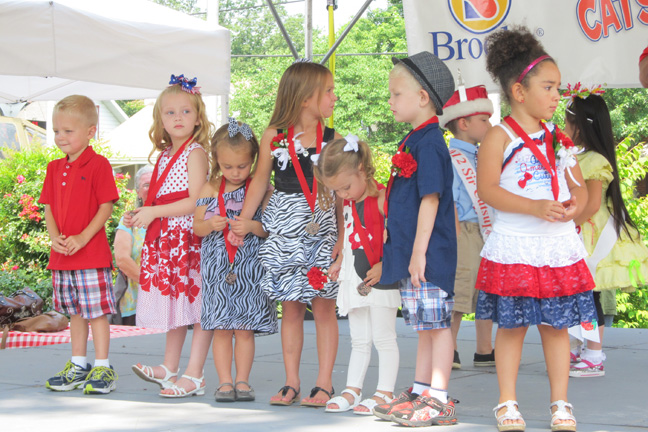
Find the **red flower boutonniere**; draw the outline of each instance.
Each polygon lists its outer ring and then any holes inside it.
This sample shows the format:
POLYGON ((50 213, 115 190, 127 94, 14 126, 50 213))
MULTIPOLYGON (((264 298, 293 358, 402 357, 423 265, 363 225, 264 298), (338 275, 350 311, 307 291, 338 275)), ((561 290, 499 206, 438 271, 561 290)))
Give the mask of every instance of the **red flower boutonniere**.
POLYGON ((307 274, 308 281, 311 286, 316 290, 323 290, 324 284, 328 282, 328 277, 325 270, 323 270, 319 267, 312 267, 307 274))
POLYGON ((391 172, 393 176, 399 175, 399 176, 407 178, 411 177, 417 168, 417 162, 410 153, 410 149, 406 147, 401 151, 397 151, 392 157, 392 163, 391 172))
POLYGON ((285 133, 281 133, 271 139, 270 147, 272 152, 273 152, 278 149, 287 149, 288 147, 288 142, 287 137, 285 133))
POLYGON ((553 135, 553 147, 554 151, 557 156, 561 149, 568 150, 575 147, 575 146, 571 138, 565 134, 557 127, 555 127, 553 135))

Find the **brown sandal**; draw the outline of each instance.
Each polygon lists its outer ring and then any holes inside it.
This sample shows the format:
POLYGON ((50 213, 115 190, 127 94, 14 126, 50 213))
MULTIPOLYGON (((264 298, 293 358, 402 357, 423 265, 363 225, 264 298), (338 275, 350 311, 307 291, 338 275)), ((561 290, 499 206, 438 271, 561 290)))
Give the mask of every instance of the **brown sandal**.
MULTIPOLYGON (((334 388, 332 388, 330 392, 318 386, 317 386, 312 389, 309 397, 310 399, 314 398, 316 394, 320 391, 324 393, 328 396, 329 400, 331 399, 334 393, 334 388)), ((328 400, 323 402, 309 402, 302 400, 300 404, 301 406, 314 407, 325 407, 328 400)))

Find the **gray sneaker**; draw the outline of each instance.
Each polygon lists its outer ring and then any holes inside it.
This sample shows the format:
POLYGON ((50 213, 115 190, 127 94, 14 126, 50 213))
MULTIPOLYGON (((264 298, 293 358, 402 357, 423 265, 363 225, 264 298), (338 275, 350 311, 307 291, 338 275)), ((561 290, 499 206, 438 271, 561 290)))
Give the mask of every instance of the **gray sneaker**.
POLYGON ((84 394, 107 394, 116 389, 116 381, 118 377, 116 373, 112 367, 96 366, 90 372, 84 385, 84 394))
POLYGON ((68 360, 63 370, 58 373, 53 377, 46 381, 46 388, 55 391, 70 391, 82 386, 84 384, 91 369, 91 365, 87 364, 85 369, 75 364, 68 360))

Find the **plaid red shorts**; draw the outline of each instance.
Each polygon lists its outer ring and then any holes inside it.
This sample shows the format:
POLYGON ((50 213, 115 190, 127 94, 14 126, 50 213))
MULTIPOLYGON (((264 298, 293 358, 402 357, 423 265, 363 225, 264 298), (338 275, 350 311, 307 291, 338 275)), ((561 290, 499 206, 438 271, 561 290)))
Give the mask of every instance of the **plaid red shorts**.
POLYGON ((96 269, 68 270, 52 270, 52 276, 54 308, 59 312, 71 315, 80 315, 86 319, 93 319, 104 315, 116 313, 115 300, 113 293, 112 273, 110 268, 100 268, 96 269))

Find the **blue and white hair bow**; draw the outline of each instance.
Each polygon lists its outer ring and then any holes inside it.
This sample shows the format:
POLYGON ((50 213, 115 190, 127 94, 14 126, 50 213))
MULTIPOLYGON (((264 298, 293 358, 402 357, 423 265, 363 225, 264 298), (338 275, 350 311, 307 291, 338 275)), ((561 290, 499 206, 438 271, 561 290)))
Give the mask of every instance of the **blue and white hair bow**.
POLYGON ((239 133, 241 133, 247 141, 251 140, 253 135, 252 131, 249 125, 243 122, 239 127, 238 121, 233 117, 228 117, 228 133, 230 138, 234 137, 239 133))
POLYGON ((197 78, 195 77, 190 80, 182 75, 176 76, 172 74, 168 85, 180 85, 182 90, 191 94, 200 94, 199 87, 197 87, 197 78))
POLYGON ((356 136, 352 134, 348 134, 345 138, 346 142, 348 143, 344 146, 343 151, 347 152, 350 151, 358 152, 358 144, 359 138, 356 136))

